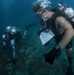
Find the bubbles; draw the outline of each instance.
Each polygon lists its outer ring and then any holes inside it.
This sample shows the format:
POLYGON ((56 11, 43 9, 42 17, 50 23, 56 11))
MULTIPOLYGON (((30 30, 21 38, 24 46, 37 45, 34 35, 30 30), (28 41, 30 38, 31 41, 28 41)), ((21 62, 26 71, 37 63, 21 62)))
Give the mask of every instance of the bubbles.
POLYGON ((51 2, 47 0, 45 0, 41 3, 41 7, 46 8, 47 7, 51 7, 50 4, 51 6, 51 2))
POLYGON ((33 1, 33 5, 35 5, 39 3, 40 3, 40 7, 44 8, 51 7, 51 1, 47 0, 38 0, 34 2, 33 1))

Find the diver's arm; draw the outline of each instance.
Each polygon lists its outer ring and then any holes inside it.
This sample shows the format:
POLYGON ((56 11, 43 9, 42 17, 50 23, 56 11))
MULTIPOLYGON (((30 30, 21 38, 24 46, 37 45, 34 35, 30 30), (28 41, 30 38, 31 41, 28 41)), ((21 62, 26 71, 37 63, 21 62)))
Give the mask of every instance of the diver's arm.
POLYGON ((65 32, 64 36, 63 37, 59 43, 58 43, 61 48, 61 49, 65 47, 71 40, 74 34, 74 31, 71 24, 63 17, 58 17, 55 21, 56 25, 59 24, 60 26, 64 28, 65 32))
POLYGON ((3 46, 7 45, 6 44, 6 40, 5 42, 6 37, 5 39, 6 35, 4 33, 2 36, 3 42, 3 46))
POLYGON ((31 24, 25 26, 25 30, 23 34, 22 38, 26 38, 25 37, 27 33, 28 29, 38 24, 34 23, 31 23, 31 24))
POLYGON ((38 24, 34 23, 31 23, 31 24, 25 26, 25 30, 27 30, 32 27, 38 24))
POLYGON ((24 39, 27 33, 27 30, 25 30, 22 37, 24 39))
POLYGON ((15 61, 15 39, 13 39, 10 41, 10 45, 11 43, 13 53, 11 54, 13 54, 13 58, 15 61))

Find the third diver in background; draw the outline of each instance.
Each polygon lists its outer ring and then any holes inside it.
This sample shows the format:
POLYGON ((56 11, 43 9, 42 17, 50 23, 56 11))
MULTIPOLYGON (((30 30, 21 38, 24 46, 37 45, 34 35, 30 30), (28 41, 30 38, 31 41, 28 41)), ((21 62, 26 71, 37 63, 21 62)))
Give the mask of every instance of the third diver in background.
POLYGON ((21 34, 21 30, 16 27, 12 26, 7 26, 2 36, 3 42, 3 49, 5 50, 9 50, 13 53, 12 54, 13 63, 15 63, 15 62, 16 54, 15 56, 16 52, 15 54, 16 50, 16 45, 20 42, 22 37, 21 34))

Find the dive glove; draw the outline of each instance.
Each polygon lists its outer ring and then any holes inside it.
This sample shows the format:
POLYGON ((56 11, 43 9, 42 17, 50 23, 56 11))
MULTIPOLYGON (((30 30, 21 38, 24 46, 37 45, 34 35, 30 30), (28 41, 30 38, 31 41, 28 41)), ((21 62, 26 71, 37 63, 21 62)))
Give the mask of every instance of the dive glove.
POLYGON ((45 61, 51 64, 53 64, 56 57, 58 57, 61 53, 61 49, 59 45, 58 45, 49 52, 47 54, 45 58, 45 61))
POLYGON ((38 36, 40 36, 41 32, 43 32, 48 28, 45 26, 41 28, 40 29, 37 33, 38 36))

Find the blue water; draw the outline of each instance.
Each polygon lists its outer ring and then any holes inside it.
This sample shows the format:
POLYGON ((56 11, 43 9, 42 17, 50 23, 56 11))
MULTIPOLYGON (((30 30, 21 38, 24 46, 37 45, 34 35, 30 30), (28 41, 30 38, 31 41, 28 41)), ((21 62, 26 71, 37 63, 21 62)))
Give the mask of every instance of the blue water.
MULTIPOLYGON (((55 44, 53 43, 55 43, 53 39, 50 44, 48 44, 50 45, 46 47, 42 46, 41 42, 38 37, 37 34, 37 32, 41 26, 40 23, 39 19, 37 18, 35 14, 32 10, 32 3, 36 0, 0 0, 0 33, 1 31, 0 36, 1 41, 0 43, 2 42, 1 39, 2 41, 1 37, 5 28, 7 25, 14 26, 15 26, 21 29, 23 34, 26 25, 30 25, 30 24, 34 23, 37 25, 33 27, 28 30, 25 40, 22 41, 26 41, 25 42, 22 47, 23 47, 23 48, 19 50, 18 48, 17 53, 17 58, 19 59, 16 59, 20 62, 17 62, 16 66, 17 67, 13 70, 12 75, 65 75, 66 73, 67 66, 68 64, 67 60, 59 59, 55 61, 57 62, 53 65, 50 65, 44 62, 44 60, 42 56, 42 55, 44 52, 48 52, 50 48, 51 49, 55 44)), ((63 3, 64 2, 65 2, 73 8, 74 8, 74 0, 62 0, 63 3)), ((3 69, 1 69, 0 70, 1 70, 0 73, 1 73, 0 75, 7 75, 6 73, 7 73, 4 67, 6 66, 3 63, 2 67, 3 69), (5 73, 3 73, 3 71, 4 69, 5 73)), ((54 7, 57 3, 61 1, 61 0, 52 0, 50 1, 52 2, 51 7, 54 7)), ((73 65, 73 69, 74 71, 74 67, 73 65)), ((64 56, 64 51, 63 54, 64 56)), ((3 61, 5 60, 4 58, 3 61)))

